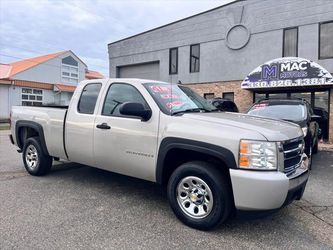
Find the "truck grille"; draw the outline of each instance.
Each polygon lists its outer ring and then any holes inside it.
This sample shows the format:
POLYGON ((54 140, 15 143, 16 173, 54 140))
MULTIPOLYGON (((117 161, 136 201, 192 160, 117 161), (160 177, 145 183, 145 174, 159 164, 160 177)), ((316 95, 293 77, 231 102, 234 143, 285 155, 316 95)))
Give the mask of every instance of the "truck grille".
POLYGON ((286 141, 283 145, 284 159, 284 173, 288 176, 293 175, 291 174, 295 173, 297 168, 300 167, 302 156, 304 149, 304 140, 302 139, 297 139, 299 140, 295 140, 287 142, 286 141))

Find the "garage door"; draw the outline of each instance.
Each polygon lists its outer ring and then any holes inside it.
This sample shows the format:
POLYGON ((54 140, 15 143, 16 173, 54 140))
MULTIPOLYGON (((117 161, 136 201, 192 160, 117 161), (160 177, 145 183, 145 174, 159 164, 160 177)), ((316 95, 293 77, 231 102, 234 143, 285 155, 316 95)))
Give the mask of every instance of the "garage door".
POLYGON ((159 62, 154 62, 152 63, 138 64, 134 65, 122 66, 118 68, 118 77, 123 78, 140 78, 145 79, 158 80, 160 79, 159 66, 159 62))

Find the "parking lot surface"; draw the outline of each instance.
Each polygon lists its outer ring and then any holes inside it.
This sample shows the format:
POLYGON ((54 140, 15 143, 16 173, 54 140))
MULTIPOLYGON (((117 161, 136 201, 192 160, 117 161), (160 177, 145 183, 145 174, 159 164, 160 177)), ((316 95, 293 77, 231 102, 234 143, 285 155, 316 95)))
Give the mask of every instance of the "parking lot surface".
POLYGON ((273 214, 260 218, 239 217, 230 220, 213 231, 203 232, 187 227, 177 220, 168 205, 165 190, 153 183, 119 175, 73 163, 57 163, 49 175, 42 177, 34 177, 27 174, 24 169, 21 156, 10 143, 7 135, 10 131, 0 131, 0 249, 98 249, 102 248, 119 249, 193 249, 197 248, 212 249, 222 248, 235 249, 243 248, 298 249, 333 249, 333 152, 323 151, 314 157, 313 168, 303 199, 292 204, 273 214))

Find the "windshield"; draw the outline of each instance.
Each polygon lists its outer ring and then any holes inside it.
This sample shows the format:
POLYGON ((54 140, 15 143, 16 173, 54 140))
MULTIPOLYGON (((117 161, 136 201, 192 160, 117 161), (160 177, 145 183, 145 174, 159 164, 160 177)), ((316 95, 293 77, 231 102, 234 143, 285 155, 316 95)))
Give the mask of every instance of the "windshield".
POLYGON ((305 117, 305 109, 304 105, 300 104, 285 104, 281 105, 277 104, 261 103, 257 104, 255 104, 248 112, 248 114, 259 116, 272 118, 285 120, 292 121, 300 121, 304 119, 305 117))
POLYGON ((205 99, 191 89, 187 87, 174 84, 152 83, 143 84, 150 94, 154 99, 160 108, 164 113, 172 115, 173 114, 185 112, 207 112, 216 111, 217 109, 205 99))

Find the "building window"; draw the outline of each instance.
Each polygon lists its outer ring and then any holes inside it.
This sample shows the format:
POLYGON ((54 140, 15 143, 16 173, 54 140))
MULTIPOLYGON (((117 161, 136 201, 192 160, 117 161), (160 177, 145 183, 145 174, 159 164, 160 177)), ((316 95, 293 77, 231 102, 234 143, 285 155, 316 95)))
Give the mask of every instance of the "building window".
POLYGON ((234 92, 227 92, 223 93, 222 97, 224 98, 222 99, 227 99, 234 102, 234 92))
POLYGON ((211 99, 215 98, 215 94, 213 93, 204 93, 204 95, 203 95, 205 99, 211 99))
POLYGON ((190 72, 199 72, 200 64, 200 44, 195 44, 197 45, 191 45, 190 48, 190 72))
POLYGON ((331 21, 329 22, 321 23, 319 29, 319 59, 322 59, 333 58, 333 21, 331 21))
POLYGON ((288 28, 283 30, 283 57, 297 57, 298 55, 298 28, 296 27, 294 28, 288 28))
POLYGON ((41 106, 43 102, 43 91, 38 89, 26 88, 22 88, 21 99, 22 106, 41 106))
POLYGON ((266 93, 259 93, 255 92, 254 95, 253 102, 256 102, 263 99, 268 98, 268 94, 266 93))
POLYGON ((178 72, 178 48, 171 48, 169 51, 169 74, 177 74, 178 72))
POLYGON ((71 56, 67 56, 69 57, 66 57, 62 59, 62 63, 65 64, 78 67, 78 62, 71 56))
POLYGON ((69 56, 62 59, 61 76, 61 80, 63 83, 76 84, 77 84, 79 80, 79 76, 78 63, 73 57, 69 56))

